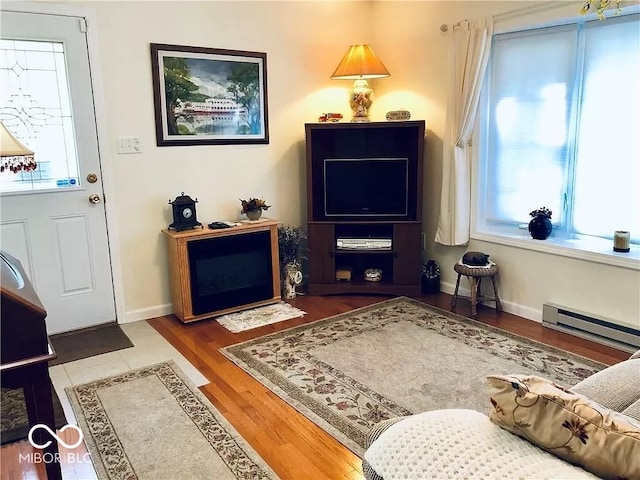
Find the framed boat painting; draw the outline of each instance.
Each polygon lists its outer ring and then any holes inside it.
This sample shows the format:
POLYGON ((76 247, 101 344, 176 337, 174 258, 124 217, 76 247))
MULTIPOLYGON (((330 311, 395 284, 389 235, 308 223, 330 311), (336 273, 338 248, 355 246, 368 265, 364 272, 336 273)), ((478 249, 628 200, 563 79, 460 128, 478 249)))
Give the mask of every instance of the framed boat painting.
POLYGON ((269 144, 268 125, 266 53, 161 44, 151 44, 152 75, 153 80, 157 146, 235 144, 269 144))

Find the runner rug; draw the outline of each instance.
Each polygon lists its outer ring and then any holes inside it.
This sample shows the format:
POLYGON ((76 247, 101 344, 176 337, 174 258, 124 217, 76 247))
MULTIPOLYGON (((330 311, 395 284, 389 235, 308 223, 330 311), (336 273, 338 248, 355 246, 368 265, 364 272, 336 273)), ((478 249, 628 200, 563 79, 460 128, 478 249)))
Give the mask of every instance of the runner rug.
POLYGON ((172 360, 115 376, 66 389, 99 479, 214 479, 218 480, 245 479, 267 480, 277 478, 267 465, 192 383, 172 360))
POLYGON ((279 302, 277 303, 225 315, 216 318, 219 324, 231 332, 236 333, 287 320, 301 317, 307 313, 285 302, 279 302))
POLYGON ((373 425, 388 418, 442 408, 466 408, 487 412, 490 407, 486 378, 490 374, 524 373, 542 376, 568 387, 606 366, 537 342, 532 341, 405 297, 401 297, 220 349, 226 356, 357 454, 362 455, 365 435, 373 425))

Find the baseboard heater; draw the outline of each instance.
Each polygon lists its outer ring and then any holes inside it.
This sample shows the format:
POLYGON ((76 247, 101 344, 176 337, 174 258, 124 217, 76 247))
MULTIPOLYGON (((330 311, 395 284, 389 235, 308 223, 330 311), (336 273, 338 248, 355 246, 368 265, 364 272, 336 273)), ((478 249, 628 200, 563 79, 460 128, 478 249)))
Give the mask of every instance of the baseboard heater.
POLYGON ((573 310, 551 303, 544 303, 543 308, 543 326, 565 332, 628 352, 634 352, 640 349, 640 330, 616 324, 610 320, 583 312, 573 310))

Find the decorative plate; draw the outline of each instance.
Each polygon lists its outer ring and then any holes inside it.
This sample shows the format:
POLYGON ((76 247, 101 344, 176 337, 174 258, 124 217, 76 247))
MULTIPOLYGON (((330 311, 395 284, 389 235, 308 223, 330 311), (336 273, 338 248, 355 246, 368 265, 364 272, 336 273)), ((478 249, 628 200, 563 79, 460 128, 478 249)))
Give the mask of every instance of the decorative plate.
POLYGON ((387 112, 386 116, 386 120, 389 121, 405 121, 410 119, 411 118, 411 114, 409 111, 401 109, 402 110, 391 111, 387 112))

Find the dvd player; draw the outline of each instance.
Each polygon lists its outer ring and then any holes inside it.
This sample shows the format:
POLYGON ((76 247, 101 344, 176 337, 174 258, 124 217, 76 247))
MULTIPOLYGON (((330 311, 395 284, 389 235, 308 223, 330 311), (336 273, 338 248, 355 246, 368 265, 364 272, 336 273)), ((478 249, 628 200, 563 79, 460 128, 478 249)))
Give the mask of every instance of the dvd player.
POLYGON ((336 238, 336 249, 353 250, 392 250, 392 238, 336 238))

